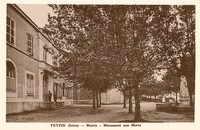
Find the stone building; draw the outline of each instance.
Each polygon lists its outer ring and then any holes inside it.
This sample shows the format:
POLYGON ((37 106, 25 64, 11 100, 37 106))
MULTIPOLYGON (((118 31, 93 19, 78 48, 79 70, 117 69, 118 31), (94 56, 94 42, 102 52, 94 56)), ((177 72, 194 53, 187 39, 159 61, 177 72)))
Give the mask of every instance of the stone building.
MULTIPOLYGON (((62 55, 58 48, 54 45, 51 39, 25 14, 17 5, 13 4, 7 4, 7 12, 6 35, 6 47, 7 51, 6 56, 6 101, 6 113, 13 113, 31 110, 34 110, 40 108, 45 108, 49 102, 47 95, 48 91, 51 91, 52 95, 56 94, 58 99, 57 101, 63 105, 68 105, 72 104, 73 98, 73 92, 71 83, 69 81, 65 81, 53 68, 59 66, 58 58, 62 55)), ((53 102, 53 95, 51 100, 53 102)))

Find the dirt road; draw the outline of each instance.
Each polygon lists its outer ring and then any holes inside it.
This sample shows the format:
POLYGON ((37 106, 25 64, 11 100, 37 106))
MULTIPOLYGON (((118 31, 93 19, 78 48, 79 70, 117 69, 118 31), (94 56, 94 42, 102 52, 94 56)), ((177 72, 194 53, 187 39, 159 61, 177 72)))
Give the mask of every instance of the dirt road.
MULTIPOLYGON (((39 110, 31 112, 27 112, 18 114, 8 115, 6 118, 8 123, 9 122, 100 122, 123 122, 130 121, 134 119, 134 113, 132 114, 128 114, 128 108, 122 108, 122 105, 104 105, 100 108, 96 109, 92 109, 91 105, 73 105, 75 106, 70 106, 64 107, 60 109, 55 110, 39 110)), ((142 118, 145 120, 152 122, 193 122, 194 118, 193 113, 171 113, 159 112, 155 110, 156 104, 154 103, 141 103, 142 118)), ((133 112, 134 110, 134 103, 133 105, 133 112)))

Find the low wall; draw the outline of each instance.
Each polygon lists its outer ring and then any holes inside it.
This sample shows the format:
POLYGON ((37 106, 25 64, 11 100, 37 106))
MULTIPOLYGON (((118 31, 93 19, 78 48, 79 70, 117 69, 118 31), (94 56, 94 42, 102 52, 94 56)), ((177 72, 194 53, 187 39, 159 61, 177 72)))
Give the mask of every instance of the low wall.
POLYGON ((68 101, 64 102, 64 106, 66 106, 73 105, 73 101, 71 100, 72 101, 68 101))
POLYGON ((23 112, 24 111, 28 111, 35 110, 41 108, 39 106, 39 102, 7 102, 6 105, 6 114, 17 113, 23 112))
POLYGON ((26 111, 30 111, 39 109, 54 108, 59 108, 64 106, 73 105, 73 101, 65 101, 61 102, 56 102, 58 103, 50 102, 7 102, 6 105, 6 114, 18 113, 26 111))
POLYGON ((177 104, 175 103, 158 103, 160 104, 156 104, 156 110, 163 111, 174 111, 175 112, 176 111, 181 112, 185 112, 194 111, 194 106, 190 106, 186 105, 185 107, 183 104, 183 106, 180 104, 175 105, 177 104))
POLYGON ((160 104, 156 104, 156 110, 165 111, 176 111, 177 109, 176 105, 171 103, 158 103, 160 104))
POLYGON ((93 102, 93 100, 76 100, 75 99, 74 104, 92 104, 93 102))

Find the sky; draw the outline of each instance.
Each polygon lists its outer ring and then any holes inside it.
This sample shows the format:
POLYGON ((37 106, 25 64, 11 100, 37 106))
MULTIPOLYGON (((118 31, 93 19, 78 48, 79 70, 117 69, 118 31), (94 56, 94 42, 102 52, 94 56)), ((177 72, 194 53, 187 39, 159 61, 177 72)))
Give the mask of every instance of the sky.
POLYGON ((48 5, 44 4, 17 4, 20 8, 21 9, 22 9, 27 16, 29 16, 30 19, 37 25, 41 28, 45 26, 45 24, 46 24, 49 22, 47 21, 48 17, 48 13, 53 14, 53 11, 52 10, 48 5))

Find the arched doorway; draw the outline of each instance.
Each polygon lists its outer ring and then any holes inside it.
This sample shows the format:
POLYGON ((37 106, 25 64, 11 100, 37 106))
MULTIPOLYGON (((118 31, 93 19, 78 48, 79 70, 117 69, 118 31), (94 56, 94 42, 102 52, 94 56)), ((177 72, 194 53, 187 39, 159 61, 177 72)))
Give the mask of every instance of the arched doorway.
POLYGON ((48 79, 49 81, 48 76, 47 74, 44 74, 43 79, 43 98, 44 102, 47 102, 48 100, 48 79))

